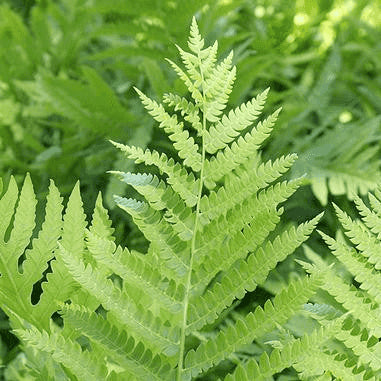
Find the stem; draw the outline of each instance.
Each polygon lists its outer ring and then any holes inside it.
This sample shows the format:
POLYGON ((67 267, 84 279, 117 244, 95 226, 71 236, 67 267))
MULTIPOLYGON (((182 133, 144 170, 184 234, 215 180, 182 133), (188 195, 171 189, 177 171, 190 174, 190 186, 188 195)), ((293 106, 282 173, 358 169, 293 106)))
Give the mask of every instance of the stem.
MULTIPOLYGON (((204 133, 203 133, 206 129, 206 119, 204 109, 203 110, 203 122, 201 138, 202 152, 200 179, 196 209, 196 213, 194 226, 192 239, 191 244, 191 249, 189 265, 189 270, 186 283, 184 299, 183 310, 183 317, 181 329, 180 345, 180 349, 178 365, 177 376, 177 381, 182 381, 183 366, 184 358, 185 344, 187 321, 188 308, 190 295, 191 281, 193 264, 196 242, 196 235, 198 227, 200 210, 200 203, 202 194, 204 173, 205 152, 204 137, 204 133)), ((202 79, 202 84, 204 81, 203 73, 202 71, 200 58, 199 57, 200 72, 202 79)), ((203 90, 203 107, 205 101, 204 88, 203 90)))

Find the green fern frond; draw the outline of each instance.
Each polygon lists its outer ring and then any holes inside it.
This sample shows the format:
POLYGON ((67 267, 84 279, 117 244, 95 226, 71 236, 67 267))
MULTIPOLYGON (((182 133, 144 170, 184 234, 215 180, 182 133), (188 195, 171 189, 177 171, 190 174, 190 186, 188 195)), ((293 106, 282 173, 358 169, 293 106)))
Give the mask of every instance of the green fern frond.
POLYGON ((194 223, 194 215, 191 208, 187 207, 180 197, 173 190, 171 186, 167 186, 164 182, 160 180, 155 176, 148 174, 130 173, 126 173, 115 171, 109 171, 116 175, 124 182, 132 187, 145 197, 151 207, 156 210, 161 210, 166 209, 164 216, 165 220, 171 223, 174 229, 179 235, 180 238, 184 240, 189 240, 192 238, 193 234, 192 228, 194 223))
MULTIPOLYGON (((201 296, 196 295, 190 299, 189 312, 189 321, 187 330, 190 334, 193 330, 198 330, 208 323, 212 323, 227 306, 230 306, 235 299, 242 299, 247 291, 253 291, 257 285, 263 284, 271 270, 275 267, 277 263, 283 261, 286 257, 294 252, 310 235, 321 217, 320 215, 307 223, 301 225, 296 229, 293 227, 276 237, 275 242, 268 242, 264 247, 260 247, 258 251, 250 255, 246 260, 240 259, 224 273, 221 279, 217 282, 201 296)), ((206 280, 210 280, 210 273, 207 277, 203 276, 206 280)))
POLYGON ((91 251, 97 262, 107 267, 115 274, 119 275, 124 281, 124 287, 127 288, 127 284, 139 288, 148 296, 173 313, 178 312, 181 308, 181 303, 184 291, 182 285, 176 285, 175 281, 163 278, 160 272, 146 261, 143 260, 139 254, 129 252, 126 248, 117 258, 114 254, 115 245, 110 251, 106 248, 107 242, 89 233, 87 237, 89 246, 96 249, 91 251))
POLYGON ((121 366, 133 374, 140 380, 144 380, 148 381, 155 380, 159 381, 164 380, 174 380, 174 370, 169 366, 170 360, 163 355, 153 355, 151 351, 145 348, 141 342, 137 342, 125 331, 121 331, 97 314, 88 310, 83 307, 72 305, 65 305, 63 309, 63 316, 66 322, 85 335, 93 342, 101 346, 105 354, 110 360, 115 361, 121 366))
POLYGON ((182 116, 183 116, 185 121, 189 122, 191 127, 196 131, 200 137, 202 130, 202 125, 199 114, 200 110, 199 106, 198 106, 184 98, 176 94, 168 93, 169 94, 164 94, 163 98, 163 102, 166 103, 169 107, 173 107, 175 111, 180 111, 182 116))
POLYGON ((140 148, 136 147, 130 147, 119 143, 111 142, 119 149, 126 154, 128 158, 135 160, 136 163, 144 163, 147 165, 155 165, 160 171, 165 173, 168 177, 168 182, 190 208, 197 203, 197 192, 199 185, 199 179, 196 179, 192 172, 190 175, 179 163, 175 163, 173 159, 168 159, 164 153, 161 155, 155 151, 150 151, 148 150, 144 151, 140 148))
MULTIPOLYGON (((285 181, 279 179, 294 163, 297 155, 289 155, 263 164, 259 148, 270 133, 280 110, 257 121, 262 111, 268 90, 224 115, 236 73, 232 53, 217 63, 217 42, 206 48, 193 18, 189 42, 190 52, 179 49, 185 69, 172 62, 172 66, 189 91, 186 96, 167 93, 162 104, 137 91, 145 107, 168 135, 174 149, 175 159, 153 150, 111 142, 136 164, 155 165, 155 174, 112 171, 122 181, 139 193, 139 200, 115 195, 116 204, 128 213, 147 241, 147 253, 131 251, 116 244, 110 219, 98 196, 91 224, 87 224, 78 184, 72 192, 63 218, 59 193, 55 193, 55 218, 58 222, 49 231, 49 253, 32 282, 39 282, 44 271, 49 268, 35 311, 41 312, 46 326, 39 326, 37 319, 28 320, 27 311, 16 310, 18 299, 10 306, 0 297, 1 306, 23 330, 17 331, 24 344, 46 352, 70 378, 81 380, 96 378, 100 380, 164 380, 189 381, 193 378, 208 378, 212 372, 225 377, 246 347, 269 347, 268 335, 284 338, 284 326, 291 318, 304 320, 303 307, 326 278, 324 265, 308 266, 313 274, 292 281, 281 291, 257 306, 237 306, 246 294, 271 281, 273 271, 305 241, 318 223, 320 216, 299 225, 276 229, 283 212, 282 203, 292 196, 303 182, 301 178, 285 181), (50 316, 62 309, 63 329, 57 329, 56 319, 50 316), (80 360, 87 367, 97 363, 94 375, 88 376, 89 369, 78 369, 80 360)), ((16 268, 19 255, 26 254, 25 269, 32 273, 32 261, 28 262, 27 246, 34 228, 34 195, 28 184, 16 208, 15 227, 9 242, 5 242, 17 202, 17 191, 12 184, 10 193, 0 199, 0 211, 4 214, 5 222, 0 221, 0 230, 4 238, 4 248, 17 233, 17 256, 1 252, 0 264, 8 272, 6 260, 11 257, 16 268)), ((270 357, 264 354, 258 366, 266 377, 298 362, 300 353, 316 350, 329 350, 334 332, 326 327, 297 340, 290 332, 270 357)), ((352 346, 353 351, 366 360, 360 346, 352 346)), ((235 373, 238 378, 245 368, 242 362, 235 373)), ((0 285, 5 278, 1 267, 0 285)), ((331 325, 339 324, 339 316, 331 325)))
POLYGON ((355 244, 357 248, 367 259, 370 263, 374 265, 377 270, 381 269, 381 254, 379 251, 379 242, 370 232, 361 221, 353 221, 348 215, 335 205, 334 205, 339 220, 343 227, 346 231, 346 234, 351 241, 351 242, 355 244))
POLYGON ((54 360, 63 364, 75 374, 81 380, 92 380, 97 381, 106 379, 108 371, 105 362, 91 353, 85 350, 82 350, 79 344, 68 339, 64 339, 63 336, 57 333, 49 334, 45 331, 41 332, 33 327, 27 330, 18 330, 16 331, 21 338, 31 346, 37 348, 38 350, 50 353, 54 360))
POLYGON ((337 331, 334 336, 339 340, 344 343, 347 348, 350 348, 359 359, 358 364, 368 364, 376 372, 381 370, 381 344, 378 338, 374 336, 370 336, 367 330, 361 327, 359 323, 350 318, 347 318, 342 325, 342 329, 337 331))
POLYGON ((146 237, 152 244, 155 252, 161 259, 163 263, 175 272, 178 279, 185 274, 189 269, 189 248, 187 243, 183 241, 176 235, 174 230, 170 224, 165 221, 161 213, 149 207, 147 203, 141 202, 131 199, 116 197, 115 201, 118 206, 132 215, 134 221, 146 237))
POLYGON ((61 247, 61 257, 73 278, 86 290, 97 298, 101 304, 113 314, 114 318, 141 338, 145 343, 147 348, 153 348, 154 351, 161 351, 170 356, 175 354, 178 350, 178 333, 176 327, 166 327, 164 323, 158 317, 154 317, 151 311, 144 310, 142 306, 136 305, 135 301, 113 284, 111 280, 104 278, 103 274, 89 265, 85 266, 83 262, 72 254, 61 247))
POLYGON ((188 42, 188 45, 190 49, 193 53, 199 54, 204 46, 204 40, 201 36, 199 30, 196 19, 197 18, 193 17, 190 29, 190 34, 188 42))
POLYGON ((360 288, 366 291, 381 305, 381 281, 380 272, 376 271, 367 261, 368 260, 358 253, 355 249, 351 248, 344 244, 335 240, 321 232, 319 232, 322 236, 334 255, 340 260, 353 275, 356 281, 360 283, 360 288))
POLYGON ((376 377, 371 377, 366 370, 362 369, 358 370, 356 365, 347 361, 348 359, 345 355, 341 356, 336 353, 326 353, 320 350, 308 357, 304 357, 303 361, 292 366, 298 371, 303 380, 309 377, 313 378, 320 375, 324 374, 324 372, 329 372, 335 379, 353 381, 361 381, 365 380, 376 381, 376 377))
POLYGON ((246 103, 229 112, 228 116, 224 115, 221 120, 207 130, 204 135, 205 143, 205 148, 208 153, 213 154, 219 150, 227 147, 227 144, 231 143, 240 133, 252 124, 260 115, 265 103, 269 89, 268 88, 256 97, 246 103))
POLYGON ((201 200, 200 207, 202 213, 207 215, 211 220, 225 213, 236 205, 241 203, 249 197, 276 180, 283 174, 287 172, 297 158, 296 154, 292 154, 285 157, 283 156, 273 162, 269 161, 261 164, 250 172, 244 171, 239 175, 226 176, 226 183, 224 187, 220 187, 217 191, 211 191, 208 197, 203 196, 201 200))
POLYGON ((244 137, 240 136, 237 141, 234 141, 231 146, 226 147, 223 151, 218 152, 216 156, 205 162, 205 185, 212 190, 215 186, 215 182, 219 181, 223 177, 230 172, 246 162, 251 156, 256 154, 259 147, 269 135, 280 111, 280 108, 271 115, 262 122, 258 123, 257 127, 250 132, 247 133, 244 137))
POLYGON ((326 341, 339 330, 340 326, 337 321, 324 327, 319 328, 308 335, 304 335, 302 338, 293 340, 281 349, 274 349, 269 356, 265 351, 261 356, 258 362, 254 359, 249 360, 246 364, 242 364, 238 365, 233 374, 229 375, 224 378, 225 381, 264 381, 276 374, 298 362, 302 362, 305 357, 313 356, 319 348, 323 346, 326 341))
POLYGON ((155 120, 159 122, 159 127, 163 128, 165 132, 169 135, 169 138, 173 143, 174 148, 178 151, 179 156, 183 161, 184 165, 188 166, 197 173, 201 168, 201 155, 198 151, 199 147, 189 135, 188 131, 184 130, 182 122, 178 123, 176 115, 171 116, 167 113, 162 105, 157 103, 149 98, 139 90, 135 88, 142 102, 145 107, 155 120))
POLYGON ((363 322, 367 326, 371 333, 378 337, 381 337, 381 310, 379 305, 368 295, 364 298, 364 294, 359 294, 358 290, 349 286, 329 267, 320 267, 320 271, 325 271, 323 288, 339 302, 346 310, 350 311, 353 316, 363 322))
POLYGON ((40 280, 48 266, 48 261, 53 258, 53 253, 57 245, 57 241, 61 235, 62 219, 62 205, 59 193, 52 181, 47 199, 45 220, 37 238, 33 239, 31 247, 25 250, 29 244, 35 224, 35 214, 36 200, 29 174, 25 179, 16 208, 15 207, 18 194, 16 183, 12 177, 7 191, 0 201, 0 210, 4 217, 1 222, 0 251, 0 270, 1 274, 0 281, 0 297, 3 308, 14 313, 38 327, 48 329, 51 311, 46 311, 43 301, 36 305, 31 305, 31 296, 34 284, 40 280), (13 228, 10 234, 9 240, 6 240, 5 234, 14 212, 13 228), (18 259, 25 252, 25 259, 18 270, 18 259))
POLYGON ((276 328, 278 323, 280 325, 284 323, 311 297, 322 282, 322 276, 317 274, 312 277, 306 277, 302 279, 294 281, 280 293, 276 295, 273 302, 269 300, 265 303, 264 307, 257 307, 254 312, 249 314, 224 330, 219 332, 217 336, 203 343, 195 350, 188 351, 185 361, 185 371, 194 377, 226 358, 232 353, 242 346, 251 342, 276 328))

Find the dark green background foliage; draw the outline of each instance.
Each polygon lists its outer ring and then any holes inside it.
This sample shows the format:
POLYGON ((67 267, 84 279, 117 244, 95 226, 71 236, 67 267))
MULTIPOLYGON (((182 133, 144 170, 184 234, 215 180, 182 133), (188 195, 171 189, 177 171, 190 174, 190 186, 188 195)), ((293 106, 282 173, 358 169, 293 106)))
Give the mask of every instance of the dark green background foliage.
MULTIPOLYGON (((108 170, 132 171, 145 169, 143 164, 134 165, 109 143, 109 139, 128 144, 157 150, 171 156, 177 155, 167 138, 146 113, 132 86, 137 87, 153 99, 160 100, 167 90, 186 95, 186 89, 174 74, 165 58, 179 62, 176 45, 185 47, 192 18, 195 14, 207 45, 219 40, 219 53, 223 58, 232 49, 238 75, 229 100, 228 109, 247 101, 267 88, 271 88, 265 108, 267 114, 281 106, 282 110, 271 136, 262 149, 263 161, 296 152, 298 159, 287 176, 294 178, 305 174, 304 184, 285 205, 285 213, 282 224, 273 234, 314 217, 325 209, 319 228, 333 238, 340 226, 331 201, 351 216, 357 216, 352 200, 358 195, 362 197, 381 183, 380 153, 381 123, 381 4, 379 0, 287 0, 106 0, 5 0, 0 3, 0 175, 6 186, 12 174, 20 186, 29 171, 38 199, 37 225, 43 221, 43 201, 52 178, 63 196, 68 196, 79 178, 84 207, 88 217, 100 190, 112 218, 117 243, 127 244, 130 249, 146 250, 147 242, 133 223, 115 206, 112 195, 125 193, 130 197, 139 197, 114 177, 107 174, 108 170)), ((303 270, 293 259, 307 259, 300 249, 275 269, 261 288, 246 295, 234 312, 241 315, 252 305, 260 305, 303 270)), ((6 317, 1 313, 0 328, 1 373, 10 364, 17 369, 22 362, 17 339, 10 333, 6 317)), ((318 234, 314 232, 307 244, 322 258, 334 259, 318 234)), ((248 353, 256 355, 262 353, 261 343, 248 348, 248 353)), ((297 333, 299 321, 290 321, 288 328, 297 333)), ((286 372, 284 380, 292 380, 295 374, 286 372)), ((321 292, 319 303, 330 298, 321 292)))

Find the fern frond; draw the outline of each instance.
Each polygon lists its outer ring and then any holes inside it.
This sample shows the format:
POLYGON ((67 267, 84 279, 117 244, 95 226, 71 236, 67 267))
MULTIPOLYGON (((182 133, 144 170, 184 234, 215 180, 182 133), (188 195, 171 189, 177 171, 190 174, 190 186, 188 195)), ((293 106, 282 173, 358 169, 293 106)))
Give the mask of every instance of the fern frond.
POLYGON ((270 231, 274 228, 282 213, 282 209, 277 209, 278 204, 285 201, 289 197, 298 189, 301 179, 278 183, 263 190, 258 194, 254 194, 230 210, 226 215, 215 219, 204 228, 202 236, 200 235, 200 241, 195 253, 200 260, 208 255, 209 252, 215 249, 219 249, 227 244, 231 245, 232 252, 238 253, 237 247, 245 247, 247 250, 255 248, 254 242, 259 245, 270 231))
POLYGON ((226 330, 219 332, 216 337, 209 340, 202 344, 195 350, 188 351, 185 361, 185 371, 194 377, 218 363, 242 346, 251 342, 276 328, 277 324, 283 324, 313 295, 315 291, 321 284, 321 275, 314 274, 314 277, 307 277, 294 281, 285 289, 276 295, 273 302, 269 300, 265 303, 264 307, 257 307, 253 313, 250 313, 243 318, 239 318, 234 325, 229 326, 226 330))
POLYGON ((112 223, 109 217, 108 212, 102 205, 102 196, 100 192, 97 197, 93 214, 92 219, 91 227, 89 229, 91 233, 108 240, 114 241, 114 237, 113 234, 115 229, 111 227, 112 223))
POLYGON ((313 377, 313 378, 322 374, 326 371, 337 379, 341 380, 360 381, 367 380, 376 381, 375 377, 370 377, 365 370, 360 368, 360 372, 358 371, 357 366, 350 361, 346 355, 340 355, 336 353, 326 353, 322 351, 318 351, 308 357, 304 357, 303 361, 298 363, 293 366, 299 373, 303 380, 308 377, 313 377))
POLYGON ((175 233, 171 225, 165 221, 161 213, 149 207, 147 203, 141 202, 136 200, 123 198, 119 197, 115 197, 116 204, 124 210, 131 214, 135 222, 146 237, 152 244, 155 251, 163 261, 164 264, 176 272, 178 278, 185 274, 189 268, 189 255, 187 243, 181 240, 175 233))
MULTIPOLYGON (((53 312, 57 310, 58 304, 74 296, 74 291, 78 288, 76 284, 68 274, 66 267, 57 254, 62 250, 58 247, 55 252, 56 258, 51 263, 52 272, 47 274, 47 282, 42 283, 42 293, 38 304, 40 313, 46 314, 50 317, 53 312)), ((62 231, 61 244, 70 249, 78 255, 83 255, 85 247, 85 241, 84 243, 86 222, 79 187, 79 183, 77 183, 72 192, 69 198, 63 220, 62 231)))
POLYGON ((68 339, 64 339, 63 336, 57 333, 48 335, 46 331, 41 332, 33 327, 27 330, 16 330, 17 334, 29 345, 38 349, 38 350, 50 353, 54 360, 63 364, 75 374, 81 380, 92 380, 97 381, 106 379, 108 371, 105 362, 86 350, 82 350, 79 344, 68 339))
POLYGON ((364 223, 368 228, 371 232, 375 234, 378 240, 381 238, 381 220, 379 216, 374 212, 369 209, 361 199, 357 195, 354 199, 357 208, 361 216, 364 223))
POLYGON ((344 212, 338 207, 334 205, 338 218, 341 224, 346 231, 346 234, 351 241, 351 242, 355 244, 357 248, 367 259, 371 264, 374 264, 377 270, 381 269, 381 254, 379 251, 379 242, 370 232, 361 221, 354 221, 344 212))
POLYGON ((198 87, 198 84, 191 81, 191 80, 188 76, 179 66, 169 59, 166 59, 177 74, 179 77, 183 82, 191 94, 192 98, 196 101, 196 105, 201 104, 202 104, 203 100, 203 96, 198 87))
POLYGON ((195 216, 191 208, 187 207, 183 201, 173 189, 155 176, 148 174, 136 174, 113 171, 109 172, 116 175, 124 182, 132 187, 145 197, 151 207, 156 210, 161 210, 166 209, 164 216, 165 220, 171 223, 174 229, 182 240, 190 240, 193 235, 193 228, 195 216))
POLYGON ((37 238, 33 239, 31 247, 25 251, 25 259, 22 263, 20 271, 18 267, 18 261, 30 241, 34 227, 36 201, 29 174, 25 179, 14 216, 14 221, 9 240, 5 241, 4 234, 12 217, 18 194, 16 183, 12 177, 7 191, 0 201, 0 210, 4 212, 4 218, 1 222, 1 228, 4 233, 0 236, 0 295, 1 303, 6 306, 7 312, 11 311, 27 321, 31 322, 38 327, 48 329, 51 312, 44 311, 43 304, 31 305, 31 296, 34 284, 40 280, 48 266, 48 261, 53 258, 53 253, 57 245, 57 240, 61 236, 62 216, 62 201, 58 191, 53 182, 51 182, 47 199, 45 220, 37 238))
POLYGON ((13 215, 18 196, 18 190, 16 182, 14 178, 15 177, 11 177, 7 190, 0 200, 0 214, 2 217, 0 220, 0 237, 1 241, 5 241, 5 234, 8 228, 13 215))
POLYGON ((269 89, 269 87, 250 101, 229 112, 228 116, 224 115, 222 117, 216 124, 211 126, 208 131, 205 132, 204 137, 205 148, 208 153, 213 154, 219 150, 227 147, 227 144, 231 143, 240 133, 252 124, 259 116, 264 106, 269 89))
POLYGON ((140 380, 144 380, 148 381, 155 380, 159 381, 164 380, 174 380, 174 370, 170 368, 169 364, 170 360, 163 355, 159 354, 155 355, 140 342, 136 342, 126 331, 121 331, 115 326, 111 324, 97 314, 86 309, 86 308, 74 305, 65 305, 62 310, 64 320, 84 335, 86 335, 89 339, 102 347, 106 356, 133 374, 140 380))
MULTIPOLYGON (((203 88, 204 94, 203 112, 206 119, 211 122, 217 122, 220 116, 225 108, 229 98, 236 75, 236 67, 231 68, 233 55, 231 52, 224 60, 211 71, 210 77, 205 80, 205 87, 203 88)), ((203 74, 203 67, 202 72, 203 74)))
POLYGON ((124 287, 127 288, 127 284, 140 288, 146 294, 172 313, 178 312, 181 308, 181 304, 184 291, 182 285, 178 286, 173 280, 164 279, 158 270, 145 261, 141 259, 141 255, 130 253, 126 248, 118 258, 114 255, 115 247, 107 250, 108 242, 96 236, 89 232, 87 236, 88 242, 92 249, 91 252, 97 262, 109 268, 115 274, 119 275, 124 281, 124 287))
POLYGON ((196 106, 193 102, 189 101, 183 97, 181 97, 175 94, 169 93, 168 94, 164 94, 163 98, 163 102, 167 104, 170 107, 174 107, 174 111, 180 111, 182 116, 184 117, 185 121, 189 122, 192 128, 197 131, 198 135, 201 135, 202 125, 199 114, 200 110, 199 106, 196 106))
POLYGON ((144 151, 140 148, 131 146, 131 147, 118 143, 112 142, 116 147, 120 149, 131 159, 135 160, 136 163, 144 163, 147 165, 154 165, 161 171, 168 175, 168 182, 190 208, 197 203, 197 193, 199 185, 199 179, 195 179, 193 173, 189 174, 179 163, 175 163, 173 159, 168 159, 164 153, 161 155, 155 151, 152 152, 148 150, 144 151))
POLYGON ((277 159, 273 163, 270 161, 260 164, 258 168, 254 168, 251 172, 244 171, 238 176, 227 176, 227 181, 224 187, 220 187, 217 191, 212 190, 208 196, 203 196, 201 200, 200 207, 202 213, 207 215, 211 220, 226 213, 230 209, 232 209, 235 205, 240 204, 249 197, 276 180, 283 174, 288 171, 298 156, 292 153, 291 155, 283 156, 277 159))
POLYGON ((376 271, 372 266, 370 266, 366 259, 355 250, 340 242, 338 242, 321 232, 319 232, 333 253, 346 267, 353 275, 358 283, 359 282, 361 288, 366 291, 381 305, 381 281, 380 272, 376 271))
POLYGON ((131 335, 136 335, 143 340, 148 348, 153 348, 170 356, 175 354, 178 350, 178 334, 177 330, 171 327, 167 327, 158 317, 154 317, 151 311, 144 311, 142 306, 136 305, 135 301, 113 284, 111 280, 104 278, 102 273, 93 268, 89 265, 85 266, 83 262, 74 255, 61 247, 61 257, 73 278, 86 290, 91 294, 95 296, 104 307, 109 310, 118 321, 130 329, 131 335))
POLYGON ((215 186, 215 183, 221 179, 230 172, 246 162, 252 155, 255 155, 259 147, 269 135, 280 111, 280 108, 262 122, 258 123, 257 127, 250 132, 246 133, 244 137, 240 136, 237 140, 233 142, 231 146, 227 146, 223 151, 218 152, 216 156, 205 162, 205 185, 212 190, 215 186))
POLYGON ((330 268, 328 266, 324 267, 320 265, 320 270, 325 272, 323 288, 339 302, 346 309, 356 318, 363 322, 364 325, 369 328, 370 333, 377 337, 381 337, 381 309, 379 305, 373 301, 372 301, 370 297, 365 297, 361 293, 360 295, 357 289, 351 287, 347 284, 330 268))
POLYGON ((145 107, 155 120, 159 122, 159 127, 163 128, 165 132, 169 135, 169 139, 173 142, 173 146, 178 152, 179 157, 183 160, 184 165, 189 167, 196 172, 199 172, 201 168, 201 155, 198 151, 199 147, 189 135, 188 131, 183 129, 183 124, 178 122, 176 114, 171 116, 167 113, 162 105, 157 103, 149 98, 138 89, 136 87, 135 90, 138 94, 142 102, 145 107))
POLYGON ((344 322, 341 330, 339 330, 335 333, 335 337, 339 340, 344 343, 347 348, 350 348, 359 359, 358 365, 363 364, 368 364, 376 372, 381 369, 381 344, 378 338, 374 336, 370 336, 368 332, 365 328, 361 328, 360 324, 353 319, 347 318, 344 322))
POLYGON ((193 17, 190 29, 190 35, 188 41, 188 45, 191 51, 197 54, 199 54, 204 46, 204 40, 201 36, 199 30, 196 19, 197 18, 193 17))
POLYGON ((227 376, 223 381, 265 381, 276 373, 280 372, 286 368, 291 367, 294 363, 303 361, 305 357, 314 355, 318 349, 324 345, 324 342, 330 339, 334 333, 338 331, 340 327, 338 323, 334 322, 324 327, 319 328, 308 335, 304 335, 302 338, 293 340, 281 349, 274 349, 269 356, 265 351, 260 357, 258 362, 254 359, 250 359, 247 363, 238 365, 233 374, 227 376))
POLYGON ((212 323, 227 306, 230 306, 235 299, 241 299, 245 295, 246 291, 253 291, 257 285, 263 284, 271 270, 274 269, 277 263, 283 261, 286 257, 294 252, 311 234, 322 215, 319 215, 312 220, 304 224, 299 225, 297 229, 292 227, 279 236, 272 242, 268 242, 264 247, 260 247, 256 252, 252 254, 245 260, 242 259, 238 261, 224 273, 220 281, 216 283, 201 296, 196 295, 190 299, 188 323, 187 331, 190 333, 201 328, 208 323, 212 323))

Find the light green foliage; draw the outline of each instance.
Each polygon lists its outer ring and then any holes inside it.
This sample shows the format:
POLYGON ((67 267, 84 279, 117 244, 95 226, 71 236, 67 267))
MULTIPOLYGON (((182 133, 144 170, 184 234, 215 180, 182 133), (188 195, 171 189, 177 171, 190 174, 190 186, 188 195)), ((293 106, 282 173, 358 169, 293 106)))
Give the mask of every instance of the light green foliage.
POLYGON ((0 7, 0 172, 6 186, 0 185, 0 377, 9 380, 271 380, 380 380, 380 284, 381 189, 369 196, 369 204, 357 197, 380 184, 379 150, 380 98, 379 8, 375 0, 309 2, 272 0, 164 1, 142 0, 135 4, 118 0, 44 0, 18 8, 16 0, 5 0, 0 7), (305 252, 314 265, 293 261, 303 253, 297 248, 306 241, 321 218, 321 205, 327 205, 321 233, 336 258, 332 266, 325 246, 313 236, 305 252), (354 208, 343 196, 355 201, 363 221, 353 220, 354 208), (112 213, 113 225, 101 201, 100 188, 112 213), (196 13, 200 28, 193 20, 188 40, 185 26, 196 13), (339 220, 353 246, 339 232, 333 240, 339 220), (333 197, 339 208, 327 203, 333 197), (112 138, 116 150, 104 138, 112 138), (311 275, 305 276, 301 263, 311 275))
MULTIPOLYGON (((321 215, 296 227, 291 226, 272 236, 283 212, 280 205, 294 193, 301 183, 300 179, 280 182, 279 178, 292 166, 297 156, 291 155, 263 163, 258 150, 271 131, 278 112, 265 119, 260 114, 267 91, 234 111, 223 115, 235 75, 231 54, 218 64, 216 45, 205 47, 194 18, 189 39, 190 53, 179 49, 186 70, 177 71, 191 91, 189 99, 168 94, 164 99, 170 108, 180 111, 184 120, 137 90, 143 104, 168 135, 180 160, 146 149, 115 143, 129 159, 158 167, 160 174, 113 172, 118 178, 135 189, 145 200, 115 196, 115 202, 129 214, 150 245, 144 254, 115 245, 110 219, 98 196, 90 227, 86 221, 78 184, 73 189, 63 217, 60 195, 52 183, 47 200, 45 222, 27 250, 34 227, 35 196, 28 176, 19 196, 13 179, 0 202, 3 217, 2 234, 6 236, 14 212, 12 205, 17 205, 9 241, 5 237, 1 249, 1 305, 10 316, 12 326, 25 347, 48 354, 49 361, 45 367, 35 360, 35 352, 27 353, 28 367, 41 378, 45 371, 53 379, 61 374, 72 380, 126 380, 187 380, 234 371, 233 360, 246 346, 261 342, 266 335, 280 335, 279 328, 299 313, 321 284, 323 275, 319 272, 290 281, 273 299, 269 298, 264 304, 236 314, 229 313, 246 295, 264 284, 270 272, 296 250, 312 233, 321 215), (32 288, 49 268, 37 305, 30 304, 32 288), (208 152, 206 142, 215 139, 224 143, 208 152), (63 327, 50 315, 58 309, 63 320, 63 327), (17 267, 17 259, 24 254, 26 259, 17 267), (224 372, 223 363, 230 364, 224 372)), ((301 340, 294 338, 284 351, 279 350, 270 358, 282 360, 283 367, 299 364, 302 348, 309 352, 319 345, 316 338, 322 335, 321 329, 301 340)), ((265 376, 277 373, 280 364, 276 364, 265 376)))
MULTIPOLYGON (((380 207, 380 188, 376 188, 375 195, 368 193, 369 206, 359 197, 355 198, 356 207, 362 218, 354 220, 343 211, 335 205, 336 213, 345 234, 352 245, 340 234, 334 239, 321 232, 323 238, 338 261, 335 267, 329 266, 308 248, 307 253, 309 258, 315 262, 315 267, 306 266, 309 272, 324 272, 324 279, 322 288, 326 291, 336 300, 337 304, 331 311, 331 317, 324 318, 330 320, 336 315, 341 315, 344 310, 351 314, 343 323, 342 329, 334 334, 335 338, 342 344, 332 352, 333 359, 342 361, 348 359, 341 364, 341 370, 329 369, 337 377, 341 377, 340 372, 349 372, 345 379, 367 379, 378 380, 381 375, 381 347, 380 343, 381 331, 381 275, 380 271, 381 267, 379 247, 380 243, 379 229, 381 220, 380 207), (345 269, 356 282, 356 286, 347 282, 335 269, 340 264, 344 265, 345 269)), ((318 319, 322 319, 321 315, 318 319)))

